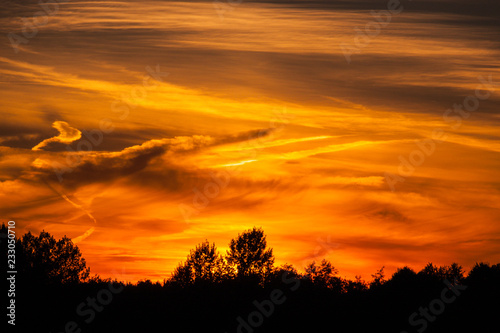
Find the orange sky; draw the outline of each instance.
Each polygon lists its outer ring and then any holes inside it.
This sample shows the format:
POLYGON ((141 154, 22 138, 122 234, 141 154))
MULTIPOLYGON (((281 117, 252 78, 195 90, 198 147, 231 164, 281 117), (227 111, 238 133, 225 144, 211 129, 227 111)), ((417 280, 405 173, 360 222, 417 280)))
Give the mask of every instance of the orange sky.
POLYGON ((76 241, 93 273, 133 281, 145 278, 162 281, 196 244, 208 238, 224 252, 231 238, 253 226, 262 226, 279 264, 289 262, 302 269, 306 262, 328 258, 344 277, 362 276, 366 279, 383 265, 388 273, 406 264, 418 270, 428 262, 447 265, 456 260, 468 268, 477 261, 500 262, 500 158, 499 126, 500 84, 498 24, 488 2, 475 6, 464 0, 451 5, 448 1, 409 3, 359 49, 347 62, 340 45, 355 45, 356 28, 375 21, 369 10, 381 10, 386 2, 361 3, 351 2, 296 4, 292 2, 258 3, 245 1, 218 13, 212 2, 72 1, 61 5, 15 53, 7 36, 10 32, 22 37, 23 17, 31 20, 40 5, 13 5, 1 11, 0 88, 0 220, 15 220, 18 233, 47 231, 59 238, 66 235, 76 241), (400 158, 408 159, 425 157, 410 175, 401 175, 400 158), (385 178, 386 173, 405 178, 391 189, 385 178), (433 141, 438 130, 442 142, 433 141), (421 148, 415 143, 424 141, 429 145, 421 148))

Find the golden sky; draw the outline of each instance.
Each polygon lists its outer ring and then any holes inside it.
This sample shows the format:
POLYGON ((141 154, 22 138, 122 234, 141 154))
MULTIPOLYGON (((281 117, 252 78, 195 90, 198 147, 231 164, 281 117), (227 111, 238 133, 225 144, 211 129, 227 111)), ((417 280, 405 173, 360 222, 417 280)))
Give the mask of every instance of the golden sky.
POLYGON ((254 226, 262 226, 279 264, 289 262, 302 270, 306 262, 327 258, 348 279, 360 274, 365 279, 384 265, 388 274, 405 265, 419 269, 427 263, 446 264, 456 261, 468 268, 478 261, 500 262, 500 46, 498 36, 500 25, 491 1, 441 1, 401 1, 401 11, 390 14, 390 22, 378 24, 371 10, 382 11, 388 2, 327 1, 294 3, 290 1, 228 3, 168 1, 73 1, 45 7, 45 16, 38 2, 20 5, 13 2, 0 11, 1 42, 0 57, 0 220, 16 220, 17 233, 47 231, 59 238, 66 234, 78 244, 93 273, 133 281, 141 279, 163 280, 195 245, 207 239, 223 251, 237 234, 254 226), (343 52, 346 45, 357 50, 347 57, 343 52), (371 36, 358 33, 372 26, 371 36))

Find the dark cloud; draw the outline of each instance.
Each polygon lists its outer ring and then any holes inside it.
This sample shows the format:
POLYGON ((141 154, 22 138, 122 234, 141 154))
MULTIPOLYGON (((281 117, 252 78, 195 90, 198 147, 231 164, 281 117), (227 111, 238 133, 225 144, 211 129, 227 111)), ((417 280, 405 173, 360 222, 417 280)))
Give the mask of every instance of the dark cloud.
POLYGON ((372 214, 371 213, 371 217, 378 218, 380 218, 384 220, 387 220, 399 222, 404 222, 406 223, 410 221, 409 218, 397 210, 393 208, 385 208, 372 214))
MULTIPOLYGON (((156 157, 160 156, 165 152, 167 148, 163 146, 153 146, 128 154, 124 154, 117 156, 98 156, 85 159, 76 166, 61 165, 65 169, 57 169, 66 171, 59 175, 63 178, 62 184, 66 187, 74 188, 82 185, 86 185, 98 182, 106 183, 111 182, 119 178, 130 175, 143 169, 148 165, 150 161, 156 157)), ((44 171, 43 177, 50 181, 58 182, 59 178, 54 169, 49 167, 41 169, 35 167, 33 171, 44 171)), ((77 158, 74 154, 72 158, 77 158)))
MULTIPOLYGON (((405 12, 409 12, 445 14, 451 14, 491 18, 492 21, 499 25, 499 19, 500 7, 496 1, 486 0, 422 0, 418 1, 404 0, 400 0, 400 4, 404 7, 405 12)), ((381 10, 387 9, 388 0, 381 1, 377 0, 315 0, 309 1, 299 0, 295 1, 291 0, 253 0, 250 2, 263 3, 272 3, 294 8, 309 9, 336 10, 354 10, 358 11, 381 10)), ((484 24, 484 21, 479 21, 480 24, 484 24)))
POLYGON ((66 159, 60 158, 42 166, 36 165, 32 168, 43 180, 51 182, 59 182, 67 188, 73 188, 94 183, 108 183, 123 178, 127 178, 127 182, 133 185, 160 187, 166 190, 177 190, 191 183, 190 179, 197 177, 192 171, 184 170, 175 163, 175 159, 181 159, 183 154, 195 152, 200 149, 213 146, 250 140, 268 135, 273 129, 263 129, 212 138, 205 136, 180 137, 147 141, 141 145, 137 145, 126 148, 118 152, 93 152, 82 156, 72 153, 58 153, 66 159), (159 158, 168 152, 175 154, 165 159, 156 161, 156 165, 149 168, 154 163, 155 159, 159 158))
POLYGON ((53 108, 49 106, 43 106, 40 108, 41 114, 41 118, 46 122, 50 124, 54 123, 56 121, 66 121, 65 117, 63 115, 60 111, 53 108))
POLYGON ((40 127, 33 124, 22 124, 16 123, 4 122, 0 124, 0 146, 15 148, 23 148, 30 149, 44 139, 52 136, 57 135, 58 131, 49 126, 51 125, 40 127))

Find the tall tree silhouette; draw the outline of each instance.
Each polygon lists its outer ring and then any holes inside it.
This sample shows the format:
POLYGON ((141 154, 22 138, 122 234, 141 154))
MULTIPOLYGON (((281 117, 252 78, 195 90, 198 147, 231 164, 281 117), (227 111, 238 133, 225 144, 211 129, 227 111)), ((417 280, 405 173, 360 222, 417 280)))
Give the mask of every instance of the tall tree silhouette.
POLYGON ((275 258, 274 257, 272 248, 267 249, 267 242, 263 229, 254 227, 253 229, 245 231, 236 238, 231 240, 229 244, 229 250, 227 251, 226 258, 227 262, 236 269, 238 277, 248 277, 252 276, 257 277, 262 281, 272 272, 275 258))
POLYGON ((207 240, 200 244, 193 250, 191 250, 185 262, 180 264, 174 271, 170 282, 183 286, 202 283, 216 283, 221 281, 226 278, 231 277, 232 273, 231 268, 226 263, 223 258, 219 253, 214 243, 211 245, 207 240))
POLYGON ((38 237, 33 235, 29 232, 22 237, 18 242, 20 270, 22 270, 24 276, 28 276, 36 282, 45 283, 74 283, 86 281, 89 277, 90 268, 86 267, 86 262, 81 253, 79 248, 70 239, 65 236, 61 239, 57 241, 49 232, 42 231, 38 237))

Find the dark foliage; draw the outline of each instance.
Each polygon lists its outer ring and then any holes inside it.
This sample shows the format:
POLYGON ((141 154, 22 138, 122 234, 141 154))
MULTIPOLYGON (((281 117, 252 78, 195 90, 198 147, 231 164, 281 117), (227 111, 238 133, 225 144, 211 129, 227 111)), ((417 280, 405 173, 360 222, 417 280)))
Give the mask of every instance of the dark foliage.
MULTIPOLYGON (((272 250, 268 249, 263 231, 255 228, 240 235, 230 243, 230 249, 224 257, 207 241, 199 244, 177 268, 169 279, 161 283, 144 280, 134 285, 88 276, 89 272, 77 247, 67 238, 57 241, 46 232, 37 237, 29 234, 17 241, 17 250, 22 256, 20 279, 16 288, 17 317, 15 331, 22 332, 179 332, 238 332, 243 333, 282 332, 424 332, 499 332, 498 317, 500 310, 500 264, 477 263, 465 277, 463 267, 455 263, 438 267, 430 263, 417 273, 407 266, 399 269, 387 280, 382 268, 372 275, 372 281, 366 282, 359 277, 354 280, 342 279, 333 265, 327 260, 307 265, 303 275, 290 265, 275 267, 272 250), (428 319, 419 313, 427 308, 428 319)), ((1 249, 6 250, 4 237, 1 249)))

